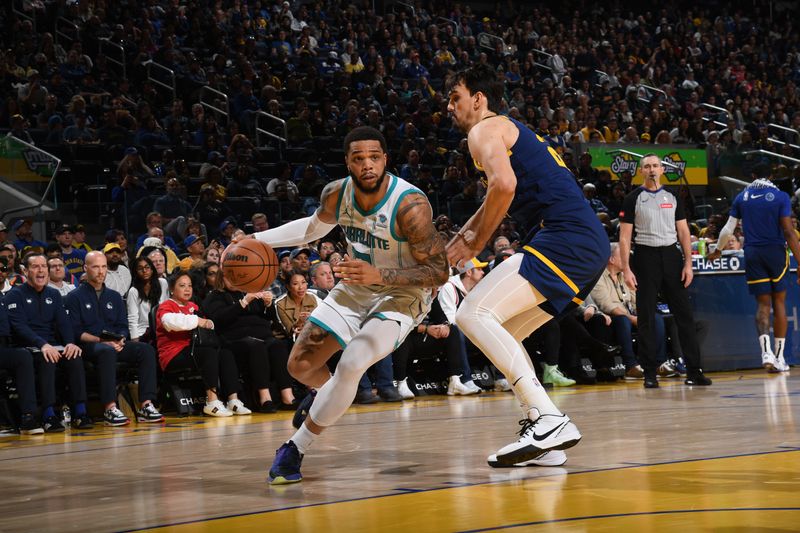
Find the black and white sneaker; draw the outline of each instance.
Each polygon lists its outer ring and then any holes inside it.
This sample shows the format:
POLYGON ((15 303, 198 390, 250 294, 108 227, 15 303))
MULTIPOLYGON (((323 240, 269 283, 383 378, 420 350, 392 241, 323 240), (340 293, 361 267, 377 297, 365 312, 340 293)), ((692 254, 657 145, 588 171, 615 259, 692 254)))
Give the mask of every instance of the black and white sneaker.
POLYGON ((104 425, 109 426, 115 427, 128 425, 131 422, 117 406, 107 409, 104 413, 104 425))
POLYGON ((572 423, 567 415, 541 415, 536 420, 524 419, 519 422, 521 428, 519 432, 520 438, 515 442, 504 447, 497 452, 496 457, 499 466, 511 466, 531 460, 539 456, 544 452, 550 450, 565 450, 577 444, 582 437, 576 426, 572 423))
POLYGON ((93 419, 86 414, 78 415, 72 418, 71 423, 72 428, 81 430, 94 429, 93 419))
POLYGON ((35 435, 44 434, 45 431, 40 422, 31 414, 23 414, 22 417, 20 427, 20 434, 25 435, 35 435))
POLYGON ((56 416, 51 416, 44 419, 43 424, 43 428, 46 433, 57 433, 64 432, 65 428, 60 418, 56 416))
POLYGON ((560 450, 549 450, 530 460, 510 465, 501 465, 497 459, 496 453, 488 457, 487 461, 488 465, 494 468, 529 467, 530 466, 542 466, 546 467, 551 466, 560 466, 566 463, 567 459, 566 453, 560 450))
POLYGON ((138 422, 149 423, 156 423, 161 422, 165 419, 164 415, 159 412, 156 408, 153 403, 149 403, 142 406, 140 410, 136 412, 138 422))

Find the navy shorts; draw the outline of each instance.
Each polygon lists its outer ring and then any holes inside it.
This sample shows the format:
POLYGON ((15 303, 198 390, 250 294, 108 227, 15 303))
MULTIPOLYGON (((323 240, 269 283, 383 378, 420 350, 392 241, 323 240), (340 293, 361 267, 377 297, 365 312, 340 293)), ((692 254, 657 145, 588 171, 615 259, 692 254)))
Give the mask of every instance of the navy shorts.
POLYGON ((519 273, 533 285, 548 300, 539 307, 554 316, 559 316, 577 306, 582 304, 604 271, 610 252, 609 241, 605 234, 598 232, 594 233, 586 229, 573 232, 556 231, 544 229, 538 232, 529 244, 523 247, 525 255, 519 273))
POLYGON ((744 247, 746 281, 749 292, 754 295, 782 292, 787 290, 789 283, 787 274, 789 273, 789 258, 787 248, 782 245, 769 245, 765 246, 756 246, 744 247))

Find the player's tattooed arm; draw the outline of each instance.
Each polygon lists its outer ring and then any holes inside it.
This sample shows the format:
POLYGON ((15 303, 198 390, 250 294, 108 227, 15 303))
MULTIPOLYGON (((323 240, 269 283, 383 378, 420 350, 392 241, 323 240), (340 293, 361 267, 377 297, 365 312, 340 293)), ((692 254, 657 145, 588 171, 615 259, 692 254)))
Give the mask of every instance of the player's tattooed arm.
POLYGON ((329 182, 324 188, 320 196, 320 205, 316 212, 317 217, 322 221, 331 224, 337 224, 337 217, 336 208, 339 196, 344 183, 344 179, 329 182))
POLYGON ((425 196, 421 194, 409 194, 402 200, 397 212, 396 221, 399 234, 405 237, 413 256, 419 264, 412 267, 380 270, 382 284, 392 286, 438 287, 444 284, 448 280, 449 270, 445 249, 445 241, 435 228, 432 219, 432 210, 430 204, 425 196))

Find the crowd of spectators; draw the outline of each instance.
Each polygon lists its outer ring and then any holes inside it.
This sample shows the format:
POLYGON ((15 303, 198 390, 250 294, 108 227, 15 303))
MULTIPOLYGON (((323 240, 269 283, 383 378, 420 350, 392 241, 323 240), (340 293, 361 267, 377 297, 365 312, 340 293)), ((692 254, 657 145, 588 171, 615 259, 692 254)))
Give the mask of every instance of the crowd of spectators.
MULTIPOLYGON (((793 22, 798 8, 778 2, 774 11, 757 4, 723 6, 677 1, 656 9, 595 5, 578 11, 568 4, 544 6, 505 2, 486 12, 462 3, 415 1, 414 5, 331 1, 198 2, 69 0, 23 3, 26 16, 3 10, 0 61, 0 129, 75 164, 69 180, 91 183, 105 179, 111 215, 100 247, 107 261, 106 285, 126 298, 129 339, 153 343, 158 335, 175 342, 166 358, 159 354, 162 371, 174 360, 187 365, 187 331, 210 322, 261 357, 254 385, 260 411, 295 405, 294 392, 281 364, 294 337, 317 302, 335 283, 329 267, 344 256, 342 235, 280 253, 281 277, 265 294, 237 295, 219 276, 219 253, 238 232, 259 231, 315 210, 323 185, 346 174, 340 140, 358 125, 372 125, 386 136, 390 149, 389 168, 430 195, 440 231, 451 232, 478 207, 486 188, 471 161, 465 140, 448 115, 444 81, 451 72, 480 61, 492 64, 507 88, 502 110, 546 139, 575 175, 587 199, 613 237, 622 200, 632 187, 630 174, 614 182, 609 172, 595 169, 583 143, 670 144, 708 147, 711 174, 736 161, 740 153, 759 148, 790 155, 800 140, 800 50, 793 22), (262 338, 229 331, 240 313, 253 322, 272 321, 262 338), (172 295, 176 304, 158 332, 150 331, 149 312, 172 295), (161 85, 172 83, 153 62, 175 73, 175 92, 161 85), (64 21, 73 22, 78 32, 67 38, 64 21), (273 399, 266 383, 277 383, 280 399, 273 399), (187 319, 176 315, 197 313, 213 318, 187 319), (175 282, 184 291, 174 299, 175 282)), ((622 344, 624 372, 635 378, 637 363, 628 342, 636 314, 628 298, 619 314, 594 303, 539 334, 529 352, 541 351, 551 385, 589 380, 577 355, 583 353, 612 380, 617 344, 622 344)), ((83 225, 59 226, 48 243, 34 240, 29 220, 21 219, 0 228, 3 293, 26 282, 22 252, 39 249, 46 254, 50 286, 65 297, 81 283, 88 245, 83 225)), ((477 393, 463 348, 447 336, 453 321, 438 315, 418 328, 417 345, 435 337, 448 366, 451 393, 477 393)), ((213 403, 214 413, 244 412, 232 376, 251 361, 219 356, 200 358, 209 397, 217 398, 214 384, 224 377, 229 404, 213 403)), ((527 230, 507 220, 480 258, 488 267, 515 252, 527 230)), ((768 171, 778 178, 800 178, 799 169, 782 166, 768 171)), ((711 216, 701 236, 713 240, 722 220, 711 216)), ((665 373, 679 372, 678 349, 674 349, 665 373)), ((407 368, 394 369, 404 398, 407 368)))

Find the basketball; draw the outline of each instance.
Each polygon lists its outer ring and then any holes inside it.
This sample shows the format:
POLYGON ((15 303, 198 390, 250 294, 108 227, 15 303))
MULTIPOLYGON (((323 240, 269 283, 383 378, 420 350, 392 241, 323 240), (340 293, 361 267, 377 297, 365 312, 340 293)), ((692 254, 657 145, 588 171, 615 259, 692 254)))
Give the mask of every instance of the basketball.
POLYGON ((222 262, 223 277, 236 289, 247 293, 258 292, 269 287, 277 276, 279 269, 279 261, 275 252, 267 243, 254 239, 246 239, 237 243, 229 245, 223 253, 222 262))

